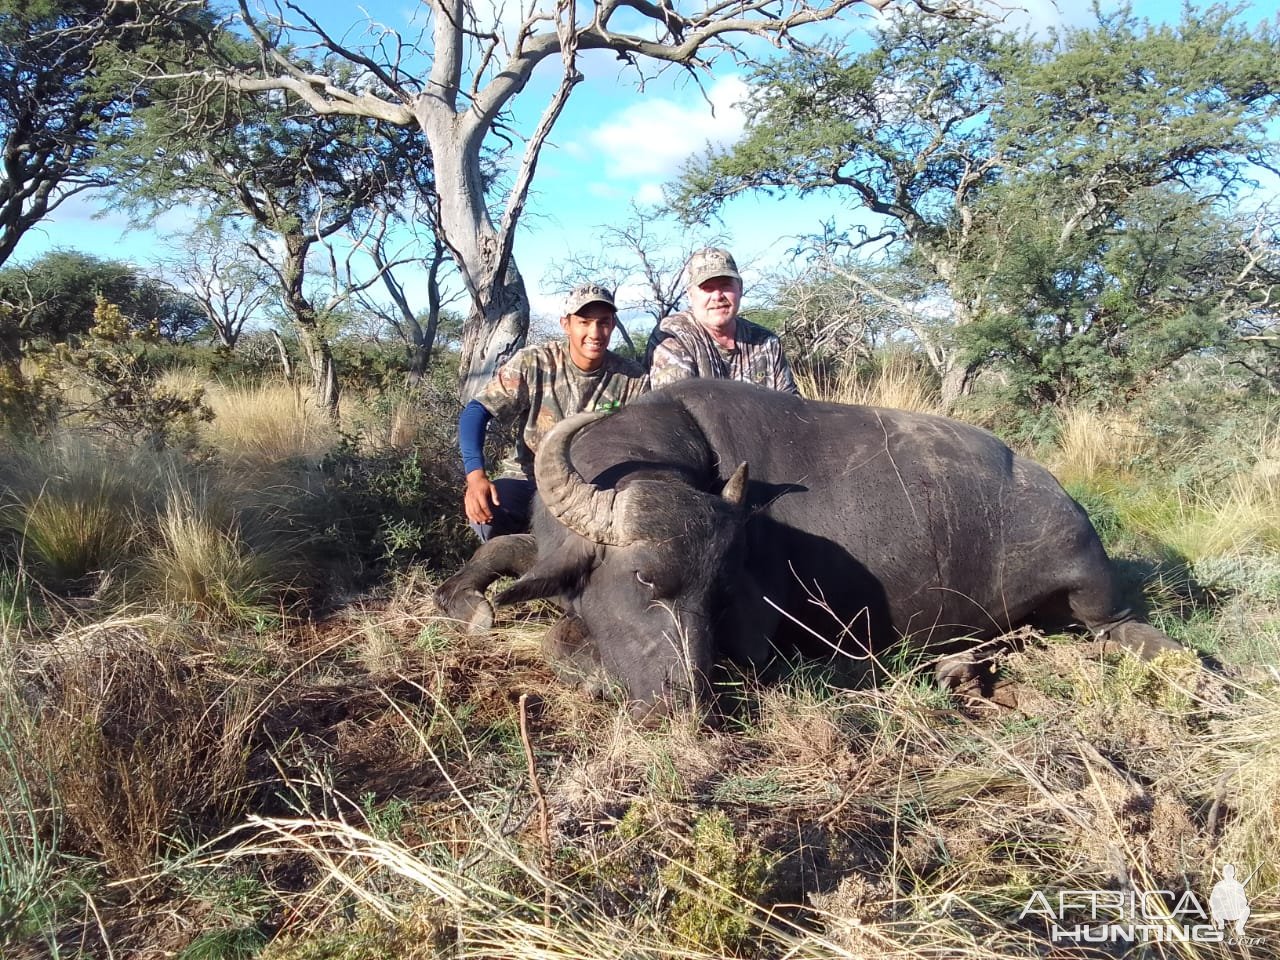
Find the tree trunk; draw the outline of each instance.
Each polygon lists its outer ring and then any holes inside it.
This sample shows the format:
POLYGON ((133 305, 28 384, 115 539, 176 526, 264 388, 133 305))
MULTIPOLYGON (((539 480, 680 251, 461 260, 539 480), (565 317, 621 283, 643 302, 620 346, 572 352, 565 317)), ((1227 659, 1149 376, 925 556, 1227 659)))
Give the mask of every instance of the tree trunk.
POLYGON ((303 290, 302 282, 304 274, 306 257, 312 240, 305 235, 291 234, 286 237, 286 255, 282 277, 284 284, 284 303, 295 325, 311 374, 313 394, 319 406, 335 423, 338 417, 339 383, 336 368, 330 345, 321 327, 319 316, 303 290))
POLYGON ((523 281, 515 265, 510 262, 502 283, 492 285, 491 294, 480 303, 474 303, 465 323, 459 367, 460 398, 465 404, 483 389, 499 366, 516 353, 525 343, 529 319, 529 304, 523 281))
POLYGON ((940 402, 944 413, 951 413, 960 399, 970 394, 978 369, 976 364, 958 362, 952 357, 942 376, 940 394, 940 402))
POLYGON ((497 264, 501 243, 485 202, 484 182, 479 159, 484 130, 480 127, 462 130, 454 114, 426 96, 418 101, 416 115, 432 149, 439 205, 439 229, 462 276, 472 303, 464 325, 459 370, 459 394, 464 405, 486 385, 498 367, 524 345, 529 324, 529 303, 523 280, 511 256, 505 264, 497 264))
POLYGON ((286 382, 291 384, 293 380, 293 372, 292 363, 283 339, 278 330, 272 329, 270 332, 278 353, 279 359, 281 363, 283 375, 286 382))
POLYGON ((332 420, 337 421, 340 390, 336 369, 330 345, 327 339, 315 326, 299 323, 299 338, 311 372, 313 394, 319 406, 332 420))

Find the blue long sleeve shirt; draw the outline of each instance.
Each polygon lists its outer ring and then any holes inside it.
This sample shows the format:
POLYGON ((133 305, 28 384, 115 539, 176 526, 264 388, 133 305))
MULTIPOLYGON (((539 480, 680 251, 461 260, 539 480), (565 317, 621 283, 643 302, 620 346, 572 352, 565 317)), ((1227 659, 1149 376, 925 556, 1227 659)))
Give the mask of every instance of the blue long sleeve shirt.
POLYGON ((464 408, 460 416, 458 427, 459 445, 463 460, 464 473, 469 473, 474 470, 485 468, 483 448, 488 423, 492 417, 490 411, 477 400, 471 400, 464 408))

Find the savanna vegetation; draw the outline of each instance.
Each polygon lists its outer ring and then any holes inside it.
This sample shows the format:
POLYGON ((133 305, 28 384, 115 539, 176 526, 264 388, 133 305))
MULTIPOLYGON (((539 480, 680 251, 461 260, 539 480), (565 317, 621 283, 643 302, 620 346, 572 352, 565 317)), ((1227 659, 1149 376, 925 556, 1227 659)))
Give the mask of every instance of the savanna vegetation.
MULTIPOLYGON (((810 663, 776 684, 735 677, 720 724, 682 716, 653 729, 560 683, 538 649, 549 609, 507 609, 490 636, 466 637, 434 611, 430 591, 469 554, 453 435, 461 395, 497 342, 481 333, 528 325, 527 300, 513 260, 449 265, 468 251, 442 239, 472 216, 502 240, 488 207, 430 214, 411 254, 395 242, 397 211, 430 210, 442 170, 478 165, 477 196, 521 206, 527 183, 503 181, 499 150, 443 160, 439 117, 326 113, 417 90, 407 72, 329 55, 307 60, 313 94, 265 92, 244 81, 256 63, 277 81, 302 75, 283 24, 249 19, 230 35, 193 4, 177 19, 149 6, 0 3, 0 128, 51 144, 1 196, 0 359, 0 956, 346 959, 504 957, 1265 957, 1280 943, 1280 345, 1275 224, 1257 181, 1274 156, 1277 34, 1224 8, 1186 12, 1179 26, 1153 27, 1122 13, 1043 42, 917 16, 887 20, 868 54, 831 46, 759 65, 740 146, 693 165, 672 189, 697 216, 754 189, 822 190, 879 214, 884 231, 820 232, 748 300, 782 335, 809 397, 948 413, 983 425, 1050 467, 1091 516, 1137 605, 1194 653, 1150 662, 1087 653, 1076 636, 1023 633, 996 655, 1001 679, 991 700, 953 701, 930 683, 930 664, 890 651, 867 687, 840 690, 810 663), (23 262, 6 258, 28 220, 87 184, 107 185, 144 218, 179 201, 205 209, 176 263, 146 269, 63 251, 23 262), (1244 943, 1055 943, 1045 904, 1065 891, 1171 892, 1146 903, 1163 920, 1189 889, 1205 907, 1226 863, 1236 864, 1251 905, 1244 943), (450 312, 441 269, 477 277, 467 318, 450 312), (179 64, 221 65, 240 87, 193 86, 179 64), (401 278, 411 256, 432 279, 427 303, 409 303, 401 278), (43 119, 15 109, 37 81, 60 90, 43 119), (353 231, 374 254, 364 263, 320 255, 353 231), (18 199, 23 182, 43 186, 45 209, 18 199)), ((643 276, 646 310, 670 311, 677 258, 650 246, 653 213, 613 229, 609 269, 643 276)), ((512 61, 522 71, 563 48, 531 41, 512 61)), ((578 42, 631 49, 602 20, 578 42)), ((475 87, 497 110, 520 89, 475 87)), ((463 28, 436 43, 484 41, 463 28)))

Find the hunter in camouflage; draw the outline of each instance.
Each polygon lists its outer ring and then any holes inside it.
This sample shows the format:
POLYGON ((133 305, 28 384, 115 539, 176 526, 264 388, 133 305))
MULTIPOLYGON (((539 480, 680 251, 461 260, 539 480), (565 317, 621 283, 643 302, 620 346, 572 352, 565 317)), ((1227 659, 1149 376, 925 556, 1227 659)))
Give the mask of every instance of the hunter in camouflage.
POLYGON ((662 319, 649 338, 645 359, 653 389, 685 379, 700 378, 739 380, 798 395, 798 390, 778 338, 768 330, 738 315, 743 290, 742 279, 732 255, 724 249, 708 248, 693 253, 686 268, 686 287, 690 308, 662 319))
POLYGON ((612 292, 597 284, 582 284, 569 293, 561 323, 566 339, 525 348, 504 364, 483 391, 465 407, 459 422, 459 439, 466 476, 464 506, 470 524, 481 540, 526 529, 534 487, 533 460, 541 440, 556 424, 572 414, 619 407, 648 390, 648 380, 641 367, 607 349, 617 319, 612 292), (482 450, 489 419, 518 423, 518 432, 514 447, 501 465, 496 480, 489 477, 482 450))

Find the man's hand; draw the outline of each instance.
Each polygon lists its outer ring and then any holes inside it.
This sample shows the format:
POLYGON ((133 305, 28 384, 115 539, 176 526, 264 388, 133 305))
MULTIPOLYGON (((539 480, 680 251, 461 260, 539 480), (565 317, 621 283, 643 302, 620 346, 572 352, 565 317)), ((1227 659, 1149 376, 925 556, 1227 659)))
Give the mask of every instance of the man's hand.
POLYGON ((491 483, 484 469, 476 469, 466 474, 466 488, 464 498, 465 513, 469 521, 480 524, 490 524, 493 518, 492 512, 494 506, 501 505, 496 487, 491 483))

